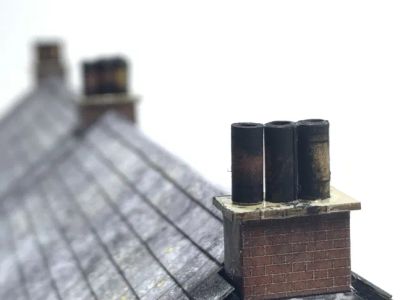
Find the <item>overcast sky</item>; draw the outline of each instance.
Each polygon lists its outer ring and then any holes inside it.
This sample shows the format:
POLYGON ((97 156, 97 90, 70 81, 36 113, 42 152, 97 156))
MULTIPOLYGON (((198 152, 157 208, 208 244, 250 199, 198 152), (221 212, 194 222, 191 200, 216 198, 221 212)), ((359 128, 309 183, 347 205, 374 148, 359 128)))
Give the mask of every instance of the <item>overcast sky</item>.
POLYGON ((363 210, 352 214, 352 269, 396 296, 400 296, 397 280, 399 240, 395 230, 400 226, 398 214, 400 207, 399 187, 400 149, 399 141, 400 57, 400 2, 396 1, 213 1, 99 1, 1 0, 0 5, 0 112, 6 110, 32 83, 30 73, 32 62, 30 43, 37 38, 61 38, 65 43, 65 56, 70 72, 71 85, 76 91, 80 90, 79 63, 82 59, 111 54, 123 54, 133 62, 133 75, 130 82, 134 92, 143 96, 139 115, 141 127, 147 134, 190 164, 211 181, 230 191, 230 123, 240 121, 266 122, 281 119, 327 118, 331 123, 331 168, 333 185, 362 202, 363 210))

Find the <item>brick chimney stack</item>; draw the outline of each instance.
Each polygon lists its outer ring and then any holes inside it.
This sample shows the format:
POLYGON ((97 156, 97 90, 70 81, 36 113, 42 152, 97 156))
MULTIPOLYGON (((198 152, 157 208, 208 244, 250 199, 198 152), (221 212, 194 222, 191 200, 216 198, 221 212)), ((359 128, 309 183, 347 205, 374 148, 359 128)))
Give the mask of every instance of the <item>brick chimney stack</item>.
POLYGON ((114 58, 101 59, 94 61, 86 61, 82 63, 83 83, 83 97, 79 106, 80 118, 80 129, 83 130, 87 128, 106 112, 111 111, 115 111, 132 122, 136 122, 137 97, 128 96, 128 65, 127 61, 119 57, 112 57, 114 58))
POLYGON ((50 77, 54 77, 64 79, 65 75, 65 68, 62 61, 61 52, 61 47, 60 43, 56 42, 38 42, 35 46, 35 78, 37 83, 40 84, 44 80, 50 77))
MULTIPOLYGON (((264 125, 266 200, 260 203, 246 201, 246 197, 252 197, 252 190, 248 188, 248 194, 242 194, 240 202, 234 201, 233 196, 214 197, 214 205, 223 213, 225 254, 224 270, 226 275, 235 286, 238 296, 243 299, 273 299, 325 294, 350 291, 351 276, 350 259, 350 211, 361 209, 360 203, 334 188, 329 186, 330 175, 329 164, 329 122, 322 120, 307 120, 296 123, 281 120, 264 125)), ((259 170, 262 161, 252 159, 253 153, 241 143, 256 145, 260 142, 260 135, 249 134, 240 140, 232 140, 232 170, 243 172, 240 176, 245 178, 254 176, 254 170, 259 170), (241 164, 248 165, 239 169, 235 166, 237 148, 241 149, 241 164)), ((232 186, 232 193, 238 187, 232 186)), ((238 183, 233 180, 233 185, 238 183)))

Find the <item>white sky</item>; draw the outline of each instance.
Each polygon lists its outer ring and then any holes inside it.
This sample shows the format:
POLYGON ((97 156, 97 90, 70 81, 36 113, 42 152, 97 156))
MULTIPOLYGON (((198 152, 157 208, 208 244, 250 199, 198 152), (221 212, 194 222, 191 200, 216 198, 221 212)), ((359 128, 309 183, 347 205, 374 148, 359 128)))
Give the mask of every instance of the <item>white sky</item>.
POLYGON ((29 44, 37 37, 57 37, 65 41, 73 88, 79 90, 79 61, 98 55, 120 53, 130 58, 134 65, 132 84, 135 92, 143 96, 140 111, 140 125, 151 137, 182 158, 210 180, 228 189, 230 184, 230 123, 238 121, 266 122, 279 119, 327 118, 331 123, 331 159, 332 182, 339 189, 362 201, 363 210, 352 214, 352 269, 398 297, 400 289, 397 283, 399 266, 399 234, 394 233, 399 226, 399 181, 400 155, 398 109, 400 94, 400 1, 283 1, 117 1, 100 1, 0 0, 0 112, 4 110, 30 86, 31 53, 29 44))

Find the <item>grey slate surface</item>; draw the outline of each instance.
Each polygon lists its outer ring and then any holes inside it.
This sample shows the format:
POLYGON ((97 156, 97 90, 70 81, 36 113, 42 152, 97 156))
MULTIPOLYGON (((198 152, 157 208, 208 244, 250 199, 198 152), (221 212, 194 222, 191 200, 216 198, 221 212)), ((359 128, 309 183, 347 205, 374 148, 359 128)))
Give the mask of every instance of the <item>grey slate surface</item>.
POLYGON ((76 113, 72 95, 61 81, 55 79, 51 79, 43 83, 41 87, 30 92, 20 100, 16 106, 0 121, 0 143, 2 151, 0 158, 0 194, 4 193, 7 188, 30 168, 44 159, 43 155, 49 150, 56 145, 59 140, 70 132, 71 128, 75 127, 76 121, 76 113))
MULTIPOLYGON (((85 136, 78 138, 72 134, 76 121, 73 95, 56 81, 32 93, 8 116, 0 124, 0 141, 5 142, 7 155, 0 158, 0 163, 3 168, 0 186, 0 299, 142 299, 220 299, 228 296, 234 300, 233 287, 218 274, 223 262, 223 232, 220 212, 212 206, 212 197, 222 193, 176 158, 149 140, 135 126, 113 114, 108 114, 90 129, 85 136)), ((303 299, 365 299, 355 292, 348 295, 339 294, 303 299)))
POLYGON ((176 159, 148 140, 132 125, 111 114, 91 129, 85 137, 79 140, 70 135, 46 154, 47 159, 20 178, 2 198, 1 226, 0 299, 106 299, 178 299, 183 298, 218 299, 232 291, 232 287, 217 274, 222 264, 223 254, 223 237, 220 215, 211 205, 211 196, 221 193, 176 159))

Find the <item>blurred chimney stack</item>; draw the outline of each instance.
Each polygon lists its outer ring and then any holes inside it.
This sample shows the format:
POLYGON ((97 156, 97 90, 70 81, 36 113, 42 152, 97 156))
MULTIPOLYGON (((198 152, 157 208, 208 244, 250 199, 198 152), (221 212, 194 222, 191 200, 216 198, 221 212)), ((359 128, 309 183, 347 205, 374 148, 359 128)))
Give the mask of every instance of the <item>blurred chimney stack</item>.
POLYGON ((61 54, 61 47, 60 43, 56 42, 38 42, 35 46, 35 61, 34 70, 36 82, 39 84, 44 80, 48 78, 55 78, 64 79, 65 75, 65 68, 62 61, 61 54))
POLYGON ((83 83, 83 97, 79 106, 80 118, 80 129, 83 130, 87 128, 106 112, 110 111, 114 111, 132 122, 137 122, 136 114, 137 98, 129 95, 128 82, 129 77, 128 70, 128 64, 126 60, 120 57, 113 57, 106 59, 101 59, 94 61, 86 61, 82 63, 83 83))

